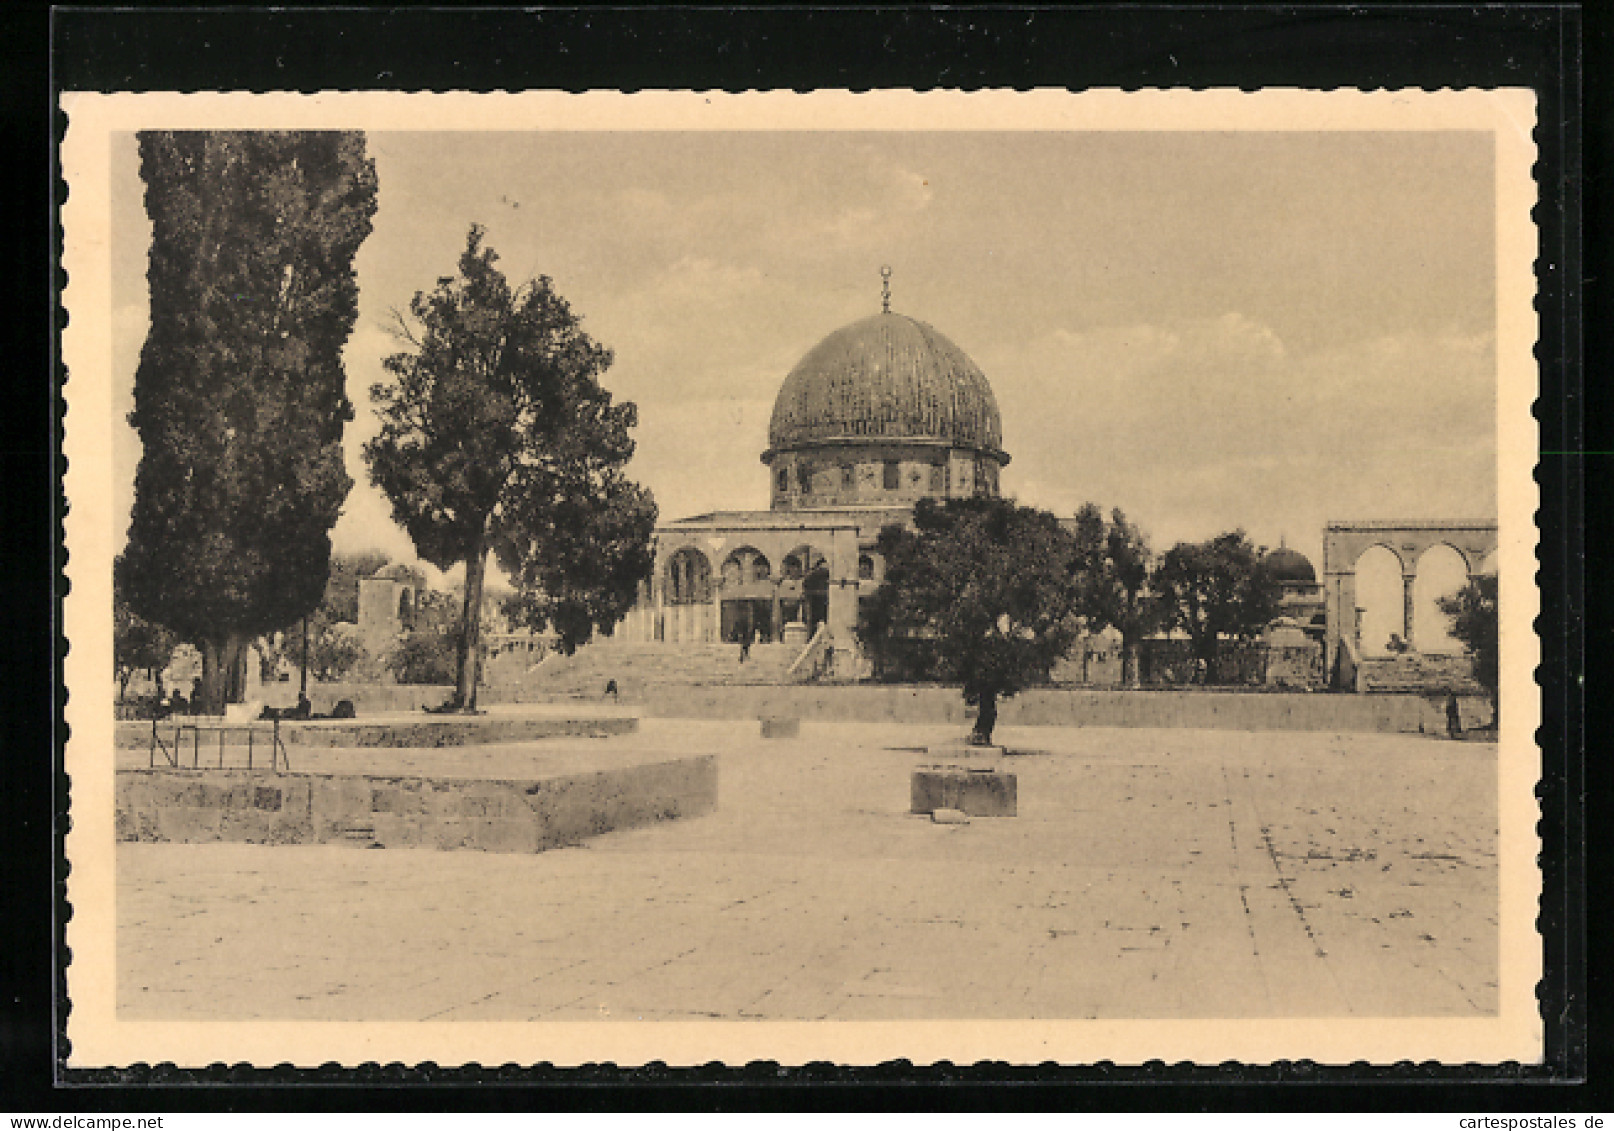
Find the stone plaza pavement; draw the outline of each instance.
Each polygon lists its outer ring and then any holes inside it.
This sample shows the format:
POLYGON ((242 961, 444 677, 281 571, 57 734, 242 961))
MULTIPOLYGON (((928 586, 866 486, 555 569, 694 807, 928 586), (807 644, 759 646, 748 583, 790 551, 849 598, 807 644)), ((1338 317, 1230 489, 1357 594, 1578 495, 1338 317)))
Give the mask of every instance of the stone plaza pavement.
POLYGON ((1020 816, 949 827, 907 813, 909 772, 927 759, 906 747, 958 738, 958 728, 804 723, 799 739, 762 741, 756 723, 647 720, 633 743, 721 755, 718 812, 533 855, 333 847, 121 843, 117 848, 118 1004, 123 1019, 393 1020, 1158 1018, 1483 1015, 1498 1008, 1496 746, 1406 735, 999 727, 999 741, 1035 752, 1007 760, 1018 778, 1020 816))

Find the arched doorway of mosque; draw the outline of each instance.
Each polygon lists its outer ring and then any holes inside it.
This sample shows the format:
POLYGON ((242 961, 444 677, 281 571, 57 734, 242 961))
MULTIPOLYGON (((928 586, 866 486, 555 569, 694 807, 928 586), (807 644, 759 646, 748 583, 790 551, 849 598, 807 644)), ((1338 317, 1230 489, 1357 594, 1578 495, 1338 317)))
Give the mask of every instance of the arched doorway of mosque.
POLYGON ((829 574, 826 565, 820 564, 806 575, 803 584, 804 598, 806 613, 804 618, 810 631, 816 631, 817 626, 828 619, 828 602, 829 574))
POLYGON ((805 623, 811 631, 828 618, 828 576, 827 561, 824 555, 810 546, 803 545, 787 554, 781 564, 781 579, 779 587, 779 601, 781 624, 799 621, 805 623))
POLYGON ((1355 569, 1355 608, 1354 632, 1363 656, 1382 656, 1392 651, 1392 637, 1399 641, 1404 631, 1404 591, 1401 561, 1396 553, 1381 543, 1370 547, 1358 558, 1355 569))
POLYGON ((1450 619, 1439 608, 1439 600, 1456 594, 1469 581, 1467 560, 1450 544, 1439 543, 1425 551, 1418 559, 1413 587, 1412 644, 1418 651, 1429 654, 1461 654, 1464 646, 1450 634, 1450 619))
POLYGON ((772 567, 767 557, 751 546, 735 549, 724 561, 721 572, 720 623, 721 640, 737 643, 748 638, 760 643, 771 642, 775 637, 777 596, 772 578, 772 567))

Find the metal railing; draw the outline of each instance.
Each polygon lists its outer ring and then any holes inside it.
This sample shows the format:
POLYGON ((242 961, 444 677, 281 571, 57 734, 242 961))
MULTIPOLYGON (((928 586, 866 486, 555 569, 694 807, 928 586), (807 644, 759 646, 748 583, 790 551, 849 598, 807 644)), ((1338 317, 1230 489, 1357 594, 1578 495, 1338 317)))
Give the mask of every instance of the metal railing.
POLYGON ((267 769, 275 773, 291 771, 289 755, 280 733, 280 719, 272 720, 272 728, 260 728, 250 724, 178 723, 174 725, 172 747, 159 734, 159 719, 153 718, 148 767, 156 769, 159 750, 168 767, 178 769, 226 769, 226 746, 239 750, 241 744, 229 744, 226 737, 233 733, 245 733, 245 770, 254 770, 254 746, 256 740, 267 747, 269 758, 267 769), (204 767, 201 763, 200 749, 204 733, 218 735, 217 765, 204 767), (183 765, 183 738, 187 732, 192 736, 192 758, 190 766, 183 765))

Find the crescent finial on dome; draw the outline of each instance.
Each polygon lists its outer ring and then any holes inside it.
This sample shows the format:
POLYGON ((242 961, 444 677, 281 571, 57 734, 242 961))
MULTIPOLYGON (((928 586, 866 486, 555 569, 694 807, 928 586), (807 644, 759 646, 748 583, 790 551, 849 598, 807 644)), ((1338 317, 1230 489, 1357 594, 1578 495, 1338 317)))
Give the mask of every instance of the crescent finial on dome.
POLYGON ((892 273, 892 268, 888 265, 882 265, 880 272, 882 280, 882 313, 890 314, 890 280, 892 273))

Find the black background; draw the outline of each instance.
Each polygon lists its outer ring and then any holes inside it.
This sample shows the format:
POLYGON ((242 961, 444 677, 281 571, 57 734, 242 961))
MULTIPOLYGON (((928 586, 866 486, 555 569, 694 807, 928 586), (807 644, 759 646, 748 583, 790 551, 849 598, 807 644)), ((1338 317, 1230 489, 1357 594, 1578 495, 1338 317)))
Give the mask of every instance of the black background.
MULTIPOLYGON (((0 607, 0 689, 5 701, 0 787, 0 1111, 43 1114, 116 1110, 615 1110, 968 1109, 1610 1111, 1605 1028, 1589 1005, 1608 981, 1583 948, 1606 927, 1608 898, 1587 899, 1581 811, 1611 796, 1596 752, 1583 764, 1583 705, 1596 728, 1607 694, 1582 697, 1582 628, 1598 657, 1614 623, 1604 585, 1582 586, 1581 551, 1605 544, 1597 503, 1610 458, 1607 381, 1582 381, 1582 356, 1608 361, 1607 165, 1614 110, 1606 80, 1609 17, 1568 7, 1360 6, 919 9, 622 7, 543 11, 361 8, 283 12, 226 7, 125 11, 15 4, 0 9, 0 105, 15 263, 4 276, 14 332, 0 464, 6 575, 0 607), (303 1071, 221 1066, 200 1073, 146 1066, 124 1072, 65 1072, 59 951, 61 753, 59 443, 62 403, 55 393, 56 253, 54 146, 66 121, 53 110, 58 90, 755 88, 1269 86, 1338 87, 1532 86, 1539 95, 1541 449, 1589 454, 1541 458, 1544 803, 1547 1066, 1102 1066, 1082 1069, 887 1065, 880 1068, 597 1069, 381 1067, 303 1071)), ((1606 846, 1595 821, 1586 845, 1595 879, 1606 846)))

